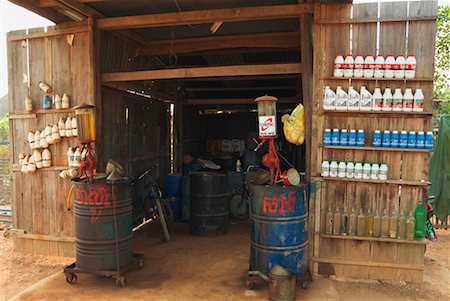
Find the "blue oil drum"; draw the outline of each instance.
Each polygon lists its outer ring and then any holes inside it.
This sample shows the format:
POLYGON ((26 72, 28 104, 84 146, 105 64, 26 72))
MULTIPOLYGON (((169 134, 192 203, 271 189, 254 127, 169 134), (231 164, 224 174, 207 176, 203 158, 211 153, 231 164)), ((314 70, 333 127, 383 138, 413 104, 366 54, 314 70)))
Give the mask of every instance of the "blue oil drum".
POLYGON ((307 223, 308 212, 307 205, 305 198, 305 186, 300 186, 284 187, 278 186, 256 185, 250 185, 251 198, 250 213, 252 221, 251 241, 250 264, 250 270, 268 274, 273 265, 277 264, 293 272, 298 276, 307 272, 307 246, 308 242, 307 223))
POLYGON ((169 204, 172 210, 174 219, 181 219, 181 210, 182 180, 182 174, 168 174, 165 179, 164 192, 164 196, 169 200, 169 204))

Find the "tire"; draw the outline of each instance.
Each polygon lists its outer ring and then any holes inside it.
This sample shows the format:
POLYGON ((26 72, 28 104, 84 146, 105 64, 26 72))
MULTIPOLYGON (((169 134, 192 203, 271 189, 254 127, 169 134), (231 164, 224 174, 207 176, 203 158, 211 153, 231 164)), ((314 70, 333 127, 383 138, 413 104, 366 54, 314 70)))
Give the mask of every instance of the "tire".
POLYGON ((242 192, 238 192, 231 195, 229 201, 229 210, 231 215, 235 218, 241 220, 243 220, 247 218, 249 213, 249 209, 245 197, 242 192))

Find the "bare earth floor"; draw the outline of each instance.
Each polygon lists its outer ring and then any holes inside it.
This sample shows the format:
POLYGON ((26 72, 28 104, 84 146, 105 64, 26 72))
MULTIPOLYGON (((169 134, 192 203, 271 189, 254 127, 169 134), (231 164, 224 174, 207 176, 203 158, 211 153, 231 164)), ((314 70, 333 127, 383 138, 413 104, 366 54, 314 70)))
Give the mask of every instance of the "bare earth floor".
MULTIPOLYGON (((66 283, 62 268, 74 259, 24 255, 13 253, 11 239, 0 238, 0 300, 68 300, 215 300, 266 300, 268 296, 268 288, 263 283, 250 291, 245 288, 246 273, 248 265, 250 223, 231 223, 229 232, 226 236, 211 238, 202 238, 189 235, 187 224, 172 224, 171 229, 172 241, 168 243, 161 242, 161 235, 157 229, 144 229, 135 238, 135 251, 145 254, 145 267, 141 270, 130 271, 126 275, 128 285, 124 288, 117 288, 114 280, 100 276, 84 274, 78 274, 78 282, 73 285, 66 283)), ((450 231, 438 231, 439 243, 428 243, 426 253, 424 282, 418 286, 412 284, 316 277, 308 289, 297 288, 297 300, 384 300, 450 300, 450 231)))

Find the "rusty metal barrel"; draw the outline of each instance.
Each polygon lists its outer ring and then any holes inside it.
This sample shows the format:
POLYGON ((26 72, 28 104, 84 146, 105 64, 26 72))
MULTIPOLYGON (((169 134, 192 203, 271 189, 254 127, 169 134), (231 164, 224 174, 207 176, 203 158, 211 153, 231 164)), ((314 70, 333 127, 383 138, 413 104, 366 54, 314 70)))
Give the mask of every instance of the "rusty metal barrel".
POLYGON ((75 225, 76 247, 76 265, 78 269, 89 271, 116 271, 130 264, 133 260, 132 239, 132 194, 130 184, 128 180, 120 180, 112 183, 105 180, 99 180, 91 183, 85 180, 74 179, 75 199, 74 203, 75 225))
POLYGON ((258 271, 266 275, 268 274, 273 266, 277 264, 293 272, 297 276, 304 274, 307 270, 307 246, 308 242, 307 223, 308 212, 305 197, 304 186, 283 186, 250 185, 251 198, 250 213, 252 221, 250 267, 250 271, 258 271))
POLYGON ((229 195, 227 181, 227 175, 222 173, 206 172, 194 172, 190 174, 190 229, 192 234, 198 236, 218 236, 227 234, 229 220, 229 195))

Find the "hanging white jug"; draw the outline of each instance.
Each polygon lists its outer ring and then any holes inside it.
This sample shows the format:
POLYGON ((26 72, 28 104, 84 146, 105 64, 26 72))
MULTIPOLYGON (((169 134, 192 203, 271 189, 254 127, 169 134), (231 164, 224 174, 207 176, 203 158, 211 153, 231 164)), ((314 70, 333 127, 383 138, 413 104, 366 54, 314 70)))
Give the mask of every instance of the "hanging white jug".
POLYGON ((77 147, 74 154, 74 163, 73 161, 74 165, 72 166, 76 167, 80 167, 81 165, 81 149, 78 147, 77 147))
POLYGON ((72 136, 74 137, 78 136, 77 125, 77 120, 74 116, 71 121, 71 126, 72 136))
POLYGON ((33 156, 30 156, 30 157, 28 161, 28 172, 31 173, 36 171, 36 164, 35 164, 33 156))
POLYGON ((39 169, 43 167, 42 158, 41 152, 38 150, 34 150, 33 155, 34 162, 37 168, 39 169))
POLYGON ((70 108, 70 100, 67 94, 65 93, 64 92, 62 99, 62 108, 66 109, 70 108))
POLYGON ((41 147, 40 144, 40 132, 38 129, 34 134, 34 143, 35 147, 33 148, 38 149, 41 147))
POLYGON ((23 160, 21 168, 21 172, 24 173, 28 173, 28 163, 29 157, 27 154, 23 160))
POLYGON ((73 163, 74 159, 74 152, 72 147, 68 147, 67 156, 68 161, 68 165, 69 167, 73 167, 74 161, 73 163))
POLYGON ((44 149, 43 153, 42 151, 43 167, 50 167, 51 165, 51 154, 49 150, 48 149, 44 149))
POLYGON ((65 132, 67 138, 68 137, 72 137, 72 126, 71 117, 69 117, 71 116, 67 117, 65 124, 66 134, 65 132))
POLYGON ((45 129, 46 140, 48 144, 53 144, 54 142, 53 138, 52 137, 52 127, 49 125, 47 125, 45 129))
POLYGON ((31 150, 34 150, 35 148, 35 143, 34 136, 35 136, 33 132, 29 132, 28 135, 28 141, 30 145, 31 150))
POLYGON ((51 131, 52 131, 52 138, 55 144, 58 143, 61 139, 60 135, 59 134, 59 130, 58 125, 54 124, 51 131))
POLYGON ((45 130, 41 132, 40 137, 40 148, 44 148, 48 147, 48 143, 46 137, 45 130))
POLYGON ((61 138, 66 136, 65 123, 64 118, 61 117, 58 122, 59 134, 61 138))
POLYGON ((56 94, 55 99, 55 109, 62 109, 62 99, 60 95, 56 94))

